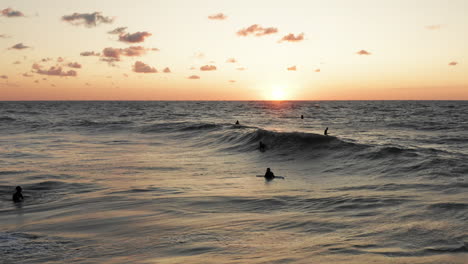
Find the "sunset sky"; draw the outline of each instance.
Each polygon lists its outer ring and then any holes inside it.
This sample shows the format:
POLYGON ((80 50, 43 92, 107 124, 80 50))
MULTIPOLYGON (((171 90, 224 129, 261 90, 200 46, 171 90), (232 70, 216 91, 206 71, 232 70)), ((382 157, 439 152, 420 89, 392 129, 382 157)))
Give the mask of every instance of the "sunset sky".
POLYGON ((268 100, 272 99, 293 100, 385 100, 405 99, 426 100, 468 100, 468 0, 314 0, 267 1, 261 0, 163 0, 108 0, 55 1, 51 0, 0 0, 0 100, 268 100))

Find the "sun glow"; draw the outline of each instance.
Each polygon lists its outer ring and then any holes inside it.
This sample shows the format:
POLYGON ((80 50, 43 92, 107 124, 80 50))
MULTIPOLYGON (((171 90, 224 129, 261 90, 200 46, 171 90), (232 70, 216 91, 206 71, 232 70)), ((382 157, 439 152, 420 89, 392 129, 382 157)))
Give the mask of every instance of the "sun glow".
POLYGON ((272 100, 276 100, 280 101, 281 100, 285 100, 287 99, 287 95, 284 87, 280 86, 276 86, 272 88, 271 93, 269 96, 269 99, 272 100))

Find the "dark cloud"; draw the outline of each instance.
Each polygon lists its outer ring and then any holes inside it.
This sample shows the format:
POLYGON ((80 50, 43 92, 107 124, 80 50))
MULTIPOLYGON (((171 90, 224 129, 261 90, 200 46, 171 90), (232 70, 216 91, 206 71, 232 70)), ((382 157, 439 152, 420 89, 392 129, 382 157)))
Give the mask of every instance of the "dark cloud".
POLYGON ((56 76, 66 77, 69 76, 77 76, 77 72, 73 70, 71 70, 67 71, 63 70, 61 66, 53 66, 48 69, 44 70, 39 64, 33 64, 32 69, 33 69, 35 73, 43 75, 56 76))
POLYGON ((189 79, 200 79, 200 76, 196 75, 192 75, 187 78, 189 79))
POLYGON ((151 33, 147 32, 135 32, 137 33, 129 34, 131 33, 123 34, 119 35, 119 41, 130 43, 139 43, 144 41, 145 39, 146 38, 152 35, 151 33))
POLYGON ((0 75, 0 78, 3 79, 8 79, 8 76, 4 75, 0 75))
POLYGON ((104 49, 101 56, 103 61, 111 62, 120 61, 120 57, 123 56, 127 56, 131 57, 136 56, 141 56, 145 54, 146 54, 147 50, 149 50, 141 46, 132 46, 123 49, 119 48, 113 48, 109 47, 104 49))
POLYGON ((290 66, 292 67, 288 67, 287 70, 290 71, 296 71, 297 70, 296 66, 290 66))
POLYGON ((278 29, 273 27, 264 28, 258 25, 259 24, 255 24, 253 25, 252 25, 247 28, 242 29, 237 32, 237 35, 242 36, 247 36, 249 35, 262 36, 277 33, 278 31, 278 29))
POLYGON ((25 46, 23 43, 20 43, 16 44, 9 48, 10 49, 15 49, 20 50, 30 48, 29 46, 25 46))
POLYGON ((355 54, 362 55, 369 55, 373 54, 365 50, 361 50, 359 51, 355 54))
POLYGON ((218 14, 208 16, 209 19, 214 20, 223 20, 227 19, 227 16, 222 13, 218 13, 218 14))
POLYGON ((86 52, 81 52, 80 55, 83 56, 100 56, 100 53, 99 53, 92 51, 84 51, 86 52))
POLYGON ((148 65, 140 61, 136 61, 133 67, 133 71, 139 73, 157 73, 157 70, 155 68, 148 65))
POLYGON ((73 68, 82 68, 82 65, 77 62, 71 62, 67 64, 68 67, 73 68))
POLYGON ((6 9, 1 10, 0 14, 2 15, 0 16, 11 17, 22 17, 25 15, 21 12, 16 10, 14 10, 10 8, 6 8, 6 9))
POLYGON ((217 69, 216 66, 212 65, 207 65, 200 67, 200 70, 203 71, 213 71, 217 69))
POLYGON ((442 25, 438 24, 436 25, 431 25, 425 26, 426 29, 431 30, 438 30, 442 28, 442 25))
POLYGON ((120 34, 118 35, 125 33, 127 28, 128 27, 119 27, 113 30, 108 32, 108 34, 120 34))
POLYGON ((167 67, 165 68, 164 68, 163 72, 166 73, 171 73, 171 70, 167 67))
POLYGON ((304 40, 304 33, 298 34, 296 37, 294 34, 290 33, 282 38, 279 42, 285 42, 283 41, 290 42, 299 42, 304 40))
POLYGON ((237 60, 234 58, 229 58, 229 60, 228 58, 226 62, 229 63, 237 63, 237 60))
POLYGON ((96 12, 92 13, 74 13, 71 15, 66 15, 62 17, 62 20, 67 22, 73 25, 84 25, 88 27, 94 27, 100 24, 105 23, 109 24, 113 22, 114 18, 102 16, 100 12, 96 12))
POLYGON ((457 62, 453 61, 448 64, 450 66, 455 66, 459 63, 457 62))

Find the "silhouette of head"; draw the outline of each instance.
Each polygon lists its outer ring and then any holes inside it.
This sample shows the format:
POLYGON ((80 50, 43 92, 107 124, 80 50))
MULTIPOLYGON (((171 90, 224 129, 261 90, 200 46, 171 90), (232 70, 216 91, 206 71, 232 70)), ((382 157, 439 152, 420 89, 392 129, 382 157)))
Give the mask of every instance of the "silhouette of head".
POLYGON ((267 168, 267 172, 270 172, 270 168, 267 168))
POLYGON ((16 189, 17 192, 22 192, 22 188, 19 186, 17 186, 16 189))

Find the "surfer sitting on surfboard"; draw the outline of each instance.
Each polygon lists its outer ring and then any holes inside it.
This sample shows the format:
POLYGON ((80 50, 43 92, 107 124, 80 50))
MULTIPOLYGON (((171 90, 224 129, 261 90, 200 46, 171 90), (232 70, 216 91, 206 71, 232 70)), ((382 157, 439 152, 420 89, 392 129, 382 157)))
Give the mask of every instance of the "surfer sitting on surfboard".
POLYGON ((271 168, 267 168, 265 175, 264 174, 265 179, 270 180, 274 179, 275 177, 274 173, 269 169, 271 168))

